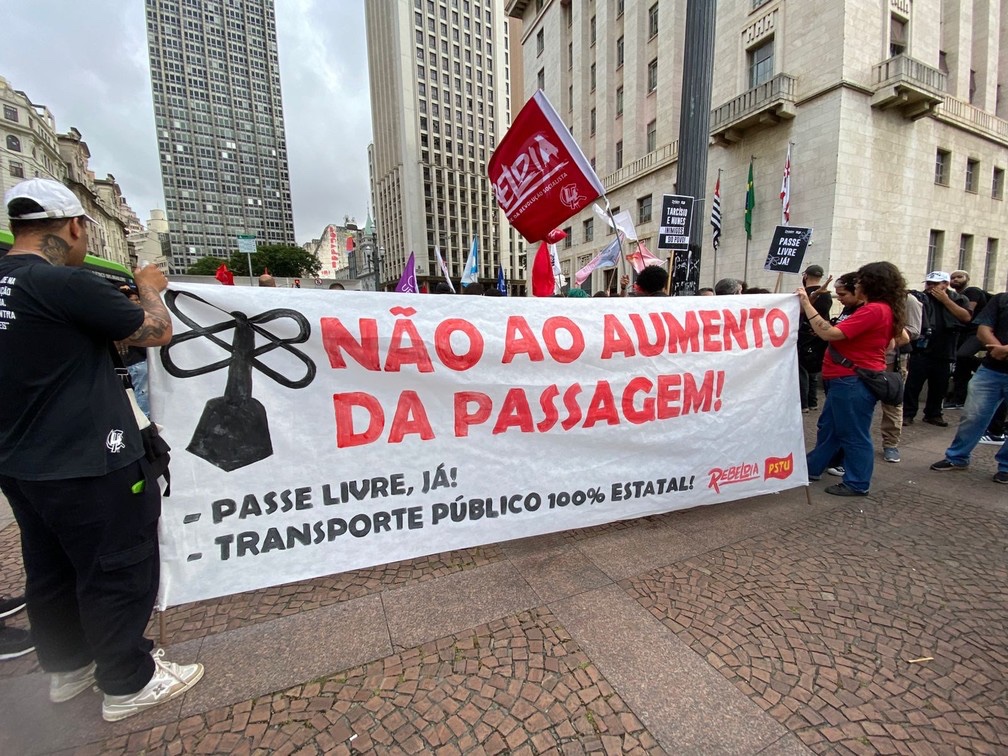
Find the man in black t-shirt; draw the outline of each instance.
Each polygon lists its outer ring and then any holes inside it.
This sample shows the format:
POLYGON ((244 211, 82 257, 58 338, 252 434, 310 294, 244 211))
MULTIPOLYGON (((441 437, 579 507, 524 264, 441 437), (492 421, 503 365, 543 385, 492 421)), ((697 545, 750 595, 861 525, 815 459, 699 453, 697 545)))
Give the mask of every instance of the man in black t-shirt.
POLYGON ((948 389, 951 365, 955 358, 959 325, 970 322, 971 314, 967 306, 968 300, 950 287, 950 275, 942 271, 933 271, 925 277, 924 294, 932 299, 935 322, 929 324, 932 330, 926 346, 922 348, 916 348, 909 358, 903 405, 903 425, 911 425, 917 412, 920 394, 927 383, 927 397, 923 411, 923 422, 942 427, 949 426, 942 414, 943 403, 948 389))
MULTIPOLYGON (((979 287, 969 286, 970 274, 964 270, 954 270, 950 275, 950 287, 967 299, 966 307, 970 311, 972 320, 969 324, 965 324, 959 331, 957 348, 969 342, 976 334, 976 318, 982 311, 988 300, 987 294, 979 287)), ((973 355, 959 356, 957 353, 953 375, 953 390, 949 401, 945 406, 953 409, 962 408, 965 402, 968 382, 979 366, 981 361, 973 355)))
MULTIPOLYGON (((942 471, 962 470, 969 466, 971 455, 1000 404, 1008 401, 1008 293, 999 293, 992 298, 977 318, 977 337, 988 353, 968 386, 967 398, 960 423, 955 436, 943 459, 931 465, 931 470, 942 471)), ((1008 484, 1008 440, 1005 440, 995 456, 998 470, 992 478, 995 483, 1008 484)))
POLYGON ((8 399, 0 404, 0 485, 20 526, 26 579, 26 603, 41 667, 50 674, 50 700, 57 703, 69 700, 97 684, 104 691, 103 718, 113 722, 180 695, 202 677, 202 665, 176 665, 150 653, 154 644, 143 635, 157 594, 159 572, 157 528, 161 494, 145 460, 141 433, 111 358, 114 340, 141 347, 169 344, 172 334, 171 320, 159 294, 168 284, 161 271, 152 266, 136 271, 139 306, 120 293, 111 283, 80 268, 85 255, 90 221, 78 199, 61 183, 45 179, 30 179, 11 188, 4 197, 15 242, 0 262, 0 393, 8 399))
MULTIPOLYGON (((827 343, 814 333, 804 312, 800 312, 797 341, 800 399, 803 413, 818 407, 818 387, 827 343)), ((832 280, 832 276, 823 284, 822 279, 825 273, 821 266, 814 264, 807 267, 802 275, 802 282, 810 301, 823 320, 829 320, 832 303, 829 287, 832 280)))

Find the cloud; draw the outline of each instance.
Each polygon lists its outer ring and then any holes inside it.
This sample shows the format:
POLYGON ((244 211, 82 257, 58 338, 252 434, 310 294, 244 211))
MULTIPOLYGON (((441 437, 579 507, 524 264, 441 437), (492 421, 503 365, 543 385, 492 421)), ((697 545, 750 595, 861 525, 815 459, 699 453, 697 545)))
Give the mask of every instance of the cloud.
MULTIPOLYGON (((86 3, 60 0, 35 0, 29 3, 4 3, 4 37, 0 74, 35 103, 48 106, 61 132, 77 127, 93 155, 89 165, 98 177, 114 174, 132 208, 144 221, 152 208, 164 208, 150 85, 144 3, 134 0, 90 0, 86 3)), ((368 194, 367 150, 371 129, 363 3, 280 0, 276 5, 281 78, 296 235, 300 242, 317 236, 328 222, 341 222, 345 213, 363 221, 368 194)))

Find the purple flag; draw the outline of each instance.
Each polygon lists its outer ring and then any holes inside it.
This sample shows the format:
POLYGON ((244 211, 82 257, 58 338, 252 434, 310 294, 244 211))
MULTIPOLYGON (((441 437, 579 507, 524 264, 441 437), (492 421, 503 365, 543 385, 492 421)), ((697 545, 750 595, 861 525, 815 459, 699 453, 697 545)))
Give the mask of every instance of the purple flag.
POLYGON ((419 290, 416 279, 414 254, 412 250, 407 261, 401 277, 395 289, 396 292, 411 293, 419 293, 419 290))

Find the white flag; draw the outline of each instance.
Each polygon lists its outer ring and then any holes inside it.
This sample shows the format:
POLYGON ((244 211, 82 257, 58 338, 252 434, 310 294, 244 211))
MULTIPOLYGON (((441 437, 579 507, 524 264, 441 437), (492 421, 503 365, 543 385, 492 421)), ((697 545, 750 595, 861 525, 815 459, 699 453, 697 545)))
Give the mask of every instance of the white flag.
POLYGON ((439 247, 436 245, 435 250, 436 257, 440 270, 442 271, 446 281, 452 292, 455 293, 454 287, 452 283, 449 270, 441 254, 439 247))
POLYGON ((595 212, 607 225, 611 230, 617 230, 623 234, 625 238, 631 241, 637 241, 638 237, 629 210, 624 210, 617 213, 611 219, 608 212, 601 208, 597 203, 592 206, 595 212), (615 219, 615 226, 612 224, 615 219))
POLYGON ((478 239, 474 237, 469 256, 466 262, 463 274, 461 280, 461 285, 464 287, 469 285, 478 281, 478 239))
POLYGON ((790 183, 791 171, 790 148, 789 142, 787 153, 782 182, 780 197, 782 205, 782 216, 781 225, 788 225, 790 220, 790 183))

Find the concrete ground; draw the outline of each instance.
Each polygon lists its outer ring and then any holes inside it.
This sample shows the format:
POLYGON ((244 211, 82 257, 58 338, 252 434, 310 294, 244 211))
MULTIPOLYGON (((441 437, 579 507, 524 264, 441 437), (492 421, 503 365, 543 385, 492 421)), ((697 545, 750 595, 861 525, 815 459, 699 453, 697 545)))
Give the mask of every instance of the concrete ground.
MULTIPOLYGON (((929 472, 955 432, 949 429, 917 424, 904 429, 901 464, 878 462, 869 498, 839 498, 823 494, 830 476, 806 489, 626 522, 453 552, 174 608, 163 616, 168 659, 204 662, 206 678, 182 699, 113 725, 102 722, 97 691, 56 707, 47 700, 47 680, 32 655, 0 664, 0 754, 69 753, 551 753, 788 754, 817 753, 1008 754, 1008 489, 992 482, 995 446, 979 446, 969 471, 929 472)), ((0 506, 0 593, 18 593, 23 583, 17 526, 0 506)), ((813 439, 815 415, 808 415, 805 437, 813 439)))

